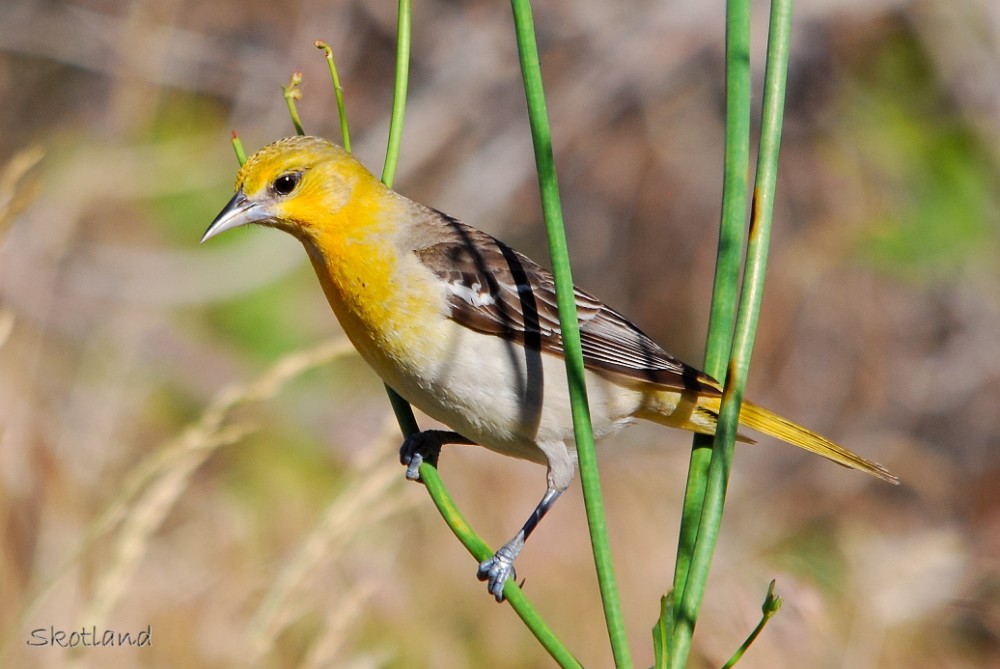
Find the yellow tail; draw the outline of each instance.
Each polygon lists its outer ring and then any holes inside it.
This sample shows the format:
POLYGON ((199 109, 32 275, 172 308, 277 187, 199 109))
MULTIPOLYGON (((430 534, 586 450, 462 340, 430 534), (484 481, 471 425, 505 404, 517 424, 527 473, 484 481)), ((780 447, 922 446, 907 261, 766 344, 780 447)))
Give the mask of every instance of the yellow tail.
MULTIPOLYGON (((888 482, 898 485, 899 479, 881 465, 863 458, 831 441, 760 406, 745 401, 742 403, 739 421, 742 425, 824 457, 844 466, 861 470, 888 482)), ((698 407, 703 408, 717 415, 721 404, 720 397, 698 396, 698 407)))

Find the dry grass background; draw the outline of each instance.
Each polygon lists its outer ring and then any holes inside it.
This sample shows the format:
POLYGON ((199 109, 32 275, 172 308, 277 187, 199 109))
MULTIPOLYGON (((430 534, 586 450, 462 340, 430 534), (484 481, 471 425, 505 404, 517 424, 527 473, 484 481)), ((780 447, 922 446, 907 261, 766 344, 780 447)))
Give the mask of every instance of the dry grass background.
MULTIPOLYGON (((0 16, 0 608, 3 667, 546 667, 552 664, 506 608, 494 604, 419 486, 405 484, 394 454, 398 441, 380 383, 347 349, 295 241, 266 229, 235 233, 201 248, 196 240, 228 198, 235 167, 227 136, 236 127, 250 151, 292 131, 278 87, 295 69, 305 72, 303 119, 309 132, 337 137, 333 96, 315 38, 335 46, 357 152, 376 173, 381 166, 391 91, 395 2, 144 2, 5 0, 0 16), (32 629, 136 631, 150 625, 153 647, 65 650, 28 647, 32 629)), ((816 0, 798 5, 771 270, 749 395, 888 465, 905 483, 895 489, 772 443, 740 449, 692 666, 719 666, 752 627, 771 577, 787 603, 743 661, 745 667, 1000 667, 1000 273, 998 267, 1000 96, 1000 10, 987 0, 843 3, 816 0)), ((616 305, 680 357, 698 362, 706 324, 721 178, 722 3, 588 0, 539 4, 536 14, 576 280, 616 305)), ((537 258, 546 255, 508 4, 501 2, 415 2, 412 85, 397 185, 401 191, 497 234, 537 258)), ((640 665, 651 662, 649 631, 670 578, 688 437, 639 425, 604 446, 601 459, 611 535, 633 646, 640 665)), ((518 565, 530 596, 587 666, 610 665, 577 486, 534 537, 518 565)), ((543 469, 472 449, 452 449, 442 458, 442 474, 475 527, 495 545, 507 539, 541 492, 543 469)), ((759 57, 765 6, 755 13, 759 57)))

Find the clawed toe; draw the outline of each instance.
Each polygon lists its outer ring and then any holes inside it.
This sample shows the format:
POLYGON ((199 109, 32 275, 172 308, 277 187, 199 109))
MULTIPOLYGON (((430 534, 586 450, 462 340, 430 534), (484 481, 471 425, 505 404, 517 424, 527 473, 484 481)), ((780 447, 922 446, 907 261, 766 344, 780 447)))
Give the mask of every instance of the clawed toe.
POLYGON ((436 467, 442 445, 442 441, 434 435, 423 432, 407 436, 400 448, 400 462, 407 467, 406 474, 406 480, 420 481, 419 468, 425 460, 436 467))
POLYGON ((407 436, 400 448, 399 454, 401 463, 407 467, 406 476, 407 480, 420 481, 419 470, 422 463, 426 461, 433 466, 437 467, 438 459, 443 444, 474 444, 471 440, 455 432, 438 430, 428 430, 407 436))
POLYGON ((517 579, 512 560, 504 558, 499 552, 491 558, 482 562, 479 566, 477 576, 478 580, 487 582, 488 591, 494 596, 497 602, 504 601, 503 589, 508 577, 517 579))
POLYGON ((488 591, 494 596, 498 603, 504 600, 503 590, 508 577, 516 579, 516 573, 514 567, 514 562, 523 545, 523 538, 520 534, 503 546, 490 558, 480 563, 477 574, 478 580, 487 582, 488 591))

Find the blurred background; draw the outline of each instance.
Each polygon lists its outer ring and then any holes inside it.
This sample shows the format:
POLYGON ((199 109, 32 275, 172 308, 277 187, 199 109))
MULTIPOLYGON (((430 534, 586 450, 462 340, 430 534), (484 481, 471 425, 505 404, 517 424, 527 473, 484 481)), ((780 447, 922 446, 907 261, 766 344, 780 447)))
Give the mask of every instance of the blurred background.
MULTIPOLYGON (((275 2, 5 0, 0 19, 0 607, 0 665, 7 667, 552 667, 552 662, 506 607, 497 606, 474 577, 476 564, 445 528, 421 486, 405 483, 395 455, 399 440, 381 384, 346 345, 297 242, 272 230, 236 231, 199 247, 199 237, 230 196, 237 165, 228 140, 234 128, 250 151, 293 132, 279 86, 303 72, 301 114, 308 133, 340 138, 333 93, 317 38, 334 46, 357 155, 377 174, 382 168, 393 79, 396 3, 346 0, 275 2), (53 633, 152 630, 152 647, 60 649, 50 645, 53 633)), ((1000 667, 1000 168, 1000 5, 988 0, 801 1, 797 6, 770 271, 748 396, 887 465, 904 483, 896 488, 768 440, 738 449, 722 533, 695 642, 692 667, 720 666, 753 628, 770 579, 786 602, 740 665, 748 667, 1000 667)), ((723 135, 723 3, 580 0, 535 8, 575 279, 631 317, 671 352, 696 364, 702 361, 719 213, 723 135)), ((397 186, 405 194, 475 224, 540 260, 547 256, 508 2, 426 0, 414 5, 411 85, 397 186)), ((603 444, 601 463, 613 552, 637 666, 652 663, 650 631, 670 582, 690 438, 642 424, 603 444)), ((528 595, 587 667, 611 666, 578 486, 574 486, 533 537, 518 564, 528 595)), ((474 527, 495 547, 510 537, 544 490, 544 468, 455 446, 442 456, 441 474, 474 527)), ((767 6, 756 3, 753 63, 759 85, 767 6)))

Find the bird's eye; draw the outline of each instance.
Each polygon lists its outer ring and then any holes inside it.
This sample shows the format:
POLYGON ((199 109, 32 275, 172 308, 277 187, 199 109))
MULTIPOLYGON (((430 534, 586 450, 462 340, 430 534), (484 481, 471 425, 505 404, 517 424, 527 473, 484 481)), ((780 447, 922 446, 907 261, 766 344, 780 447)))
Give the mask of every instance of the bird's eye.
POLYGON ((301 178, 301 172, 293 172, 279 175, 274 181, 271 187, 273 192, 280 196, 285 196, 289 194, 295 189, 301 178))

